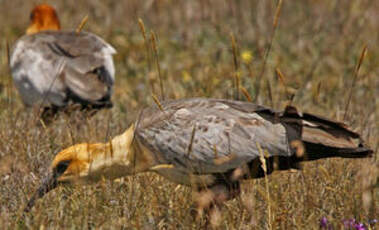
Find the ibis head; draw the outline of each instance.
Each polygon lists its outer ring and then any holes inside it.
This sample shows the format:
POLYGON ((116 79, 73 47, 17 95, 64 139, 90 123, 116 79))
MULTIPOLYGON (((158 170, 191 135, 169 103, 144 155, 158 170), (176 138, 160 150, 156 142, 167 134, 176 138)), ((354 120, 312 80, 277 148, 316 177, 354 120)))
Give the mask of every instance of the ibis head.
POLYGON ((41 31, 48 30, 59 30, 60 28, 60 23, 57 14, 55 10, 52 6, 45 4, 40 4, 33 9, 30 16, 31 23, 27 29, 26 34, 32 34, 37 33, 41 31))

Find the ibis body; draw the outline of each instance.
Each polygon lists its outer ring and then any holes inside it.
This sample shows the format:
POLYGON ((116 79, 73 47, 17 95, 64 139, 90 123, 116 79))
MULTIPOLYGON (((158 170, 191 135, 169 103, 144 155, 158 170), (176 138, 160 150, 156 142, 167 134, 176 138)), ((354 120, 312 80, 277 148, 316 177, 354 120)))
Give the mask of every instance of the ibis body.
POLYGON ((135 123, 125 132, 106 143, 98 143, 94 144, 84 143, 72 146, 58 153, 52 163, 50 172, 34 196, 30 200, 26 210, 32 207, 35 199, 41 197, 50 190, 62 183, 70 183, 74 181, 94 182, 104 177, 112 179, 137 173, 149 171, 153 171, 176 183, 193 186, 200 190, 217 188, 214 192, 220 191, 220 185, 228 200, 232 198, 239 192, 239 182, 244 179, 255 178, 271 173, 275 169, 283 170, 298 167, 298 162, 329 157, 361 158, 370 156, 372 152, 363 142, 358 134, 348 129, 344 124, 306 113, 300 113, 293 107, 287 107, 284 112, 278 112, 265 107, 246 102, 218 99, 192 98, 162 102, 160 106, 152 106, 143 110, 135 123), (262 168, 262 161, 267 165, 262 168), (265 161, 259 160, 261 156, 265 161))
POLYGON ((27 31, 27 34, 18 39, 12 49, 10 60, 10 66, 14 83, 20 94, 23 102, 27 106, 31 106, 38 105, 44 107, 63 108, 72 103, 94 108, 109 107, 112 105, 111 100, 112 90, 115 78, 115 70, 112 56, 116 53, 115 49, 98 36, 87 32, 61 31, 59 21, 55 11, 52 7, 44 4, 36 7, 32 12, 31 18, 32 22, 27 31))

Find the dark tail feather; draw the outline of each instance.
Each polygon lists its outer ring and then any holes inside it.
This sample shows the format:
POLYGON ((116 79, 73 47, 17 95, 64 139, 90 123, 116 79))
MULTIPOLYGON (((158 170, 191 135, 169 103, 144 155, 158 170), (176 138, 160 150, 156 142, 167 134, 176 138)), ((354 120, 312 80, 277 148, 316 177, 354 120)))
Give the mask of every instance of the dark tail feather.
POLYGON ((305 155, 300 160, 310 161, 311 160, 316 160, 322 158, 334 157, 353 158, 361 158, 370 157, 374 152, 364 144, 359 134, 349 130, 345 124, 330 120, 310 114, 305 113, 303 114, 298 113, 294 107, 287 107, 283 115, 284 118, 293 124, 295 123, 301 131, 301 139, 305 148, 305 155))
POLYGON ((372 154, 372 150, 368 148, 364 147, 350 148, 340 148, 325 146, 321 144, 317 144, 308 142, 303 142, 305 146, 306 152, 305 157, 304 155, 303 160, 308 161, 317 160, 317 159, 333 157, 354 158, 361 158, 370 157, 372 154))

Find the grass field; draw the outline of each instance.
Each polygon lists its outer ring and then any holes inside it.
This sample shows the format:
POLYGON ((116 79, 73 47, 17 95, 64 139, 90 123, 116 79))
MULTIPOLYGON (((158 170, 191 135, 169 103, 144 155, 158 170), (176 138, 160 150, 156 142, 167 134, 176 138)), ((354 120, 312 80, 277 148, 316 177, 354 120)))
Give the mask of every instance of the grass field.
POLYGON ((37 203, 32 212, 22 217, 23 207, 40 182, 55 154, 62 149, 76 143, 104 141, 126 129, 136 118, 141 108, 154 104, 152 94, 162 98, 159 83, 161 77, 166 98, 206 97, 247 99, 248 94, 254 102, 282 110, 292 96, 292 104, 303 110, 345 122, 358 131, 375 152, 372 159, 329 159, 303 164, 303 170, 278 172, 268 177, 268 191, 264 179, 250 180, 243 183, 241 198, 227 202, 218 219, 219 229, 319 229, 320 219, 326 217, 332 229, 344 229, 344 220, 353 218, 367 226, 369 221, 378 218, 379 197, 378 182, 379 87, 379 1, 373 0, 308 0, 284 1, 277 11, 278 1, 237 0, 233 1, 219 0, 161 0, 45 1, 55 6, 64 29, 75 29, 85 15, 90 17, 84 29, 100 35, 117 49, 118 53, 115 57, 117 79, 113 100, 115 106, 110 110, 104 110, 89 119, 79 113, 61 116, 49 126, 43 126, 33 114, 33 110, 24 107, 14 86, 7 65, 7 42, 11 45, 22 35, 29 22, 29 12, 38 1, 0 0, 0 212, 0 229, 195 229, 204 228, 204 220, 195 221, 190 215, 192 196, 190 188, 176 185, 155 174, 146 174, 124 178, 118 181, 103 181, 94 185, 62 187, 50 193, 37 203), (144 25, 146 40, 141 32, 140 18, 144 25), (156 54, 152 41, 152 33, 156 38, 156 54), (357 72, 360 58, 362 63, 357 72), (156 69, 159 63, 160 75, 156 69))

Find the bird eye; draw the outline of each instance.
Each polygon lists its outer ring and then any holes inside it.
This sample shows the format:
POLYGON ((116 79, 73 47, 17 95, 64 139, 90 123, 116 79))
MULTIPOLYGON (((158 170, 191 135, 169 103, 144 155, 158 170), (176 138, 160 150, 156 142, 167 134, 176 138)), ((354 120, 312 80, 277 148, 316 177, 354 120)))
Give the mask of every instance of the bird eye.
POLYGON ((64 160, 66 161, 62 161, 59 163, 58 164, 55 169, 56 173, 59 175, 63 174, 66 170, 70 163, 70 160, 64 160))

